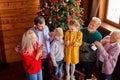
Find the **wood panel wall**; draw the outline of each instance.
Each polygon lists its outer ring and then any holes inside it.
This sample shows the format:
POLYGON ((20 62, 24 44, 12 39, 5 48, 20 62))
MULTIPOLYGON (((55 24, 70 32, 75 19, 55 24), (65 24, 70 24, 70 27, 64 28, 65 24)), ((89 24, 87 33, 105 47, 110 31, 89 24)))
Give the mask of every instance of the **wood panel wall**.
POLYGON ((4 49, 3 53, 5 54, 6 60, 8 63, 13 62, 20 61, 21 59, 20 60, 20 56, 19 54, 15 52, 15 49, 16 45, 21 43, 21 40, 23 33, 31 27, 33 26, 33 22, 34 18, 37 14, 36 13, 38 12, 39 8, 39 0, 0 0, 0 32, 1 32, 0 34, 2 34, 3 38, 0 36, 0 40, 1 38, 3 42, 0 43, 3 43, 4 47, 4 49))

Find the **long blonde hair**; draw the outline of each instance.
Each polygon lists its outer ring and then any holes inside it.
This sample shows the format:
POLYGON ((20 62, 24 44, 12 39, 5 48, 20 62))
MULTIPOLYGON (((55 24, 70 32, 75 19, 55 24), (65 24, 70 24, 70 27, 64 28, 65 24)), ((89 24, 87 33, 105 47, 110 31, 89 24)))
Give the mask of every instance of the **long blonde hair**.
POLYGON ((36 35, 35 34, 32 30, 29 30, 23 34, 22 41, 22 50, 27 49, 25 50, 29 53, 27 54, 30 55, 32 54, 32 51, 34 51, 33 40, 34 39, 36 39, 36 35))

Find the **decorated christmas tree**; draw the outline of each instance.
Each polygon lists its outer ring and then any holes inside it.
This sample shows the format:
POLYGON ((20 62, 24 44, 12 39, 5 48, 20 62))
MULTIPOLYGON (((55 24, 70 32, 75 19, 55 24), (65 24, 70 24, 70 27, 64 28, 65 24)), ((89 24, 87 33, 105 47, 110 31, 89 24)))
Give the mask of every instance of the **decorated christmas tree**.
POLYGON ((45 17, 46 21, 46 26, 47 24, 50 29, 51 30, 52 30, 57 27, 59 27, 63 28, 63 29, 65 32, 67 28, 68 30, 68 22, 72 19, 77 19, 80 23, 80 25, 83 25, 84 23, 83 18, 82 20, 83 13, 84 15, 83 8, 80 7, 81 1, 82 0, 40 0, 40 12, 39 10, 38 14, 45 17))

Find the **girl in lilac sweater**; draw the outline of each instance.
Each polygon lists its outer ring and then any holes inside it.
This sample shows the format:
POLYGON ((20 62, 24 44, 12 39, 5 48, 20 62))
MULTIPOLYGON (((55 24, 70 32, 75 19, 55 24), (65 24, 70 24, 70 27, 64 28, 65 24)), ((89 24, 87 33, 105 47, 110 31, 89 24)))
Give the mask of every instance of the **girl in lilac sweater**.
POLYGON ((98 65, 100 73, 100 80, 111 80, 112 78, 112 73, 116 65, 117 61, 120 51, 120 31, 116 31, 112 32, 110 36, 105 37, 101 42, 96 41, 96 42, 93 43, 97 46, 98 46, 98 65))

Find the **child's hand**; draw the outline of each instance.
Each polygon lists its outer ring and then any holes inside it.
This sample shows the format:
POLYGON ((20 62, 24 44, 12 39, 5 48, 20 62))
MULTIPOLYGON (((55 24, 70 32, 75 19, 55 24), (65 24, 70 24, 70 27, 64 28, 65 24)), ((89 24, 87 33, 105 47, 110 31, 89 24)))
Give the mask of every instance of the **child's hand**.
POLYGON ((75 45, 77 41, 75 40, 73 40, 73 45, 75 45))
POLYGON ((57 64, 53 64, 54 68, 55 67, 59 66, 57 64))
POLYGON ((68 38, 67 43, 69 46, 70 44, 70 40, 68 38))
POLYGON ((52 32, 50 32, 48 33, 50 37, 54 36, 54 33, 52 32))
POLYGON ((69 46, 70 42, 70 41, 68 40, 67 42, 69 46))
POLYGON ((50 41, 54 40, 55 36, 53 32, 49 32, 50 40, 50 41))

